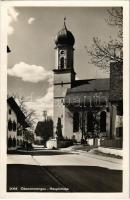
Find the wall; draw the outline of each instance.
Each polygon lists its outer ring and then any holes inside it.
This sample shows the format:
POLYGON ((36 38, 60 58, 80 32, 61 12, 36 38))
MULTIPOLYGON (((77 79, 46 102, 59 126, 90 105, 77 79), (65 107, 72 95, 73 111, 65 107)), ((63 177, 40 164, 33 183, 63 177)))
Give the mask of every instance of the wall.
POLYGON ((71 74, 70 72, 68 73, 64 73, 56 74, 55 72, 54 77, 54 84, 58 84, 63 82, 64 83, 68 83, 70 84, 58 85, 54 85, 54 97, 65 97, 67 89, 70 88, 71 84, 70 81, 71 83, 71 74))
POLYGON ((74 55, 73 54, 73 49, 74 51, 73 47, 68 47, 70 46, 64 47, 66 46, 62 47, 64 46, 56 48, 55 49, 55 69, 59 69, 58 68, 60 65, 60 58, 63 57, 65 58, 66 62, 65 61, 66 65, 65 63, 65 68, 71 68, 72 70, 73 66, 73 59, 74 55), (64 51, 64 55, 60 54, 60 51, 64 51))
MULTIPOLYGON (((12 131, 14 130, 10 131, 8 129, 8 121, 11 120, 12 122, 15 121, 17 126, 17 117, 15 113, 8 104, 7 107, 7 138, 10 138, 11 136, 12 140, 15 136, 17 142, 17 128, 16 131, 12 131), (9 114, 9 110, 11 109, 11 114, 9 114)), ((9 150, 13 150, 17 149, 17 144, 16 147, 11 147, 7 149, 9 150)))
POLYGON ((66 139, 67 136, 68 139, 72 139, 73 133, 73 113, 69 111, 69 109, 68 108, 64 106, 63 110, 64 108, 63 121, 63 135, 66 139))
MULTIPOLYGON (((54 122, 53 120, 54 126, 54 137, 55 135, 56 129, 58 118, 58 117, 61 118, 62 126, 63 124, 63 114, 64 116, 63 112, 65 111, 63 111, 64 107, 63 109, 64 98, 66 94, 67 89, 71 87, 71 84, 66 84, 64 85, 54 85, 54 109, 53 118, 54 122)), ((71 74, 70 72, 68 73, 62 73, 58 74, 54 73, 54 84, 61 83, 61 82, 66 83, 70 83, 71 79, 71 74)))
POLYGON ((54 99, 54 107, 53 122, 54 131, 54 135, 55 137, 56 130, 58 119, 59 118, 61 118, 61 123, 63 127, 63 106, 62 99, 58 98, 60 99, 54 99))
POLYGON ((50 149, 57 148, 57 139, 51 139, 47 141, 46 144, 47 149, 50 149))

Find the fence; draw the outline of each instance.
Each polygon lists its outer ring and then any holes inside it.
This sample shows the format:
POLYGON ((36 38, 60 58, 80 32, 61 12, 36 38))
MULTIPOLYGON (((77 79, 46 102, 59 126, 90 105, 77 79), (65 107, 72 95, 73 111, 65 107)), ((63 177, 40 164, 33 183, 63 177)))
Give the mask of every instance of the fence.
POLYGON ((118 148, 122 148, 123 144, 123 143, 122 139, 105 139, 100 141, 100 146, 103 147, 109 147, 118 148))

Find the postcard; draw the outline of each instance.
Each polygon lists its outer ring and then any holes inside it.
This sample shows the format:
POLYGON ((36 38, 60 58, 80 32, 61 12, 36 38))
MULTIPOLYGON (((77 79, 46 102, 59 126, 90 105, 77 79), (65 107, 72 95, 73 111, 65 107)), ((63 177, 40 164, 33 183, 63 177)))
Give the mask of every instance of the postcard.
POLYGON ((1 197, 8 198, 20 198, 85 199, 124 199, 129 197, 129 62, 129 50, 128 46, 129 40, 129 14, 128 1, 34 1, 2 1, 1 6, 1 62, 0 66, 1 74, 1 79, 0 132, 1 181, 0 186, 1 197))

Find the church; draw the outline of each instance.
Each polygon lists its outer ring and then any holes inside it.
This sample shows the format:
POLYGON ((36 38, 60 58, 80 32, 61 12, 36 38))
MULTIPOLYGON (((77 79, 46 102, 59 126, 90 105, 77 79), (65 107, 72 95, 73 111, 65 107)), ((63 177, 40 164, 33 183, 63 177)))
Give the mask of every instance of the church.
MULTIPOLYGON (((65 21, 63 27, 57 34, 55 40, 55 68, 53 69, 54 79, 54 114, 53 118, 54 128, 54 136, 61 137, 68 139, 74 139, 79 142, 83 139, 98 137, 100 138, 102 137, 111 139, 112 138, 122 138, 122 127, 121 123, 117 123, 118 108, 118 104, 122 106, 123 99, 122 94, 122 70, 119 70, 117 77, 116 75, 118 70, 117 69, 117 63, 110 65, 110 78, 100 79, 96 79, 76 80, 76 73, 74 67, 74 49, 75 39, 73 34, 67 29, 65 21), (121 89, 120 96, 117 100, 115 96, 114 102, 110 100, 113 95, 112 90, 117 97, 115 83, 115 82, 119 84, 121 88, 117 87, 118 91, 117 90, 117 94, 121 89), (61 129, 60 133, 58 133, 58 124, 61 124, 61 129), (114 116, 112 109, 115 105, 115 109, 114 116), (111 70, 111 66, 116 66, 112 68, 114 70, 111 70), (113 78, 114 71, 116 76, 113 78), (115 86, 115 90, 111 89, 115 86), (118 78, 120 77, 120 83, 118 78), (115 73, 114 69, 117 71, 115 73)), ((120 115, 122 120, 122 112, 120 115)))

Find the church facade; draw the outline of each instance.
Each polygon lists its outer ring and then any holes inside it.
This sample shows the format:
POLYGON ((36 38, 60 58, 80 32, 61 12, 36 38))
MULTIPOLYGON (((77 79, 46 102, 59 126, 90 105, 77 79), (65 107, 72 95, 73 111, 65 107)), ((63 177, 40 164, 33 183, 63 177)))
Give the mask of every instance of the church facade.
POLYGON ((113 116, 111 116, 111 111, 110 92, 112 85, 110 88, 111 82, 111 78, 105 79, 95 79, 77 80, 75 79, 76 75, 74 68, 74 49, 75 39, 73 35, 67 28, 65 22, 64 23, 63 28, 59 31, 56 37, 55 42, 55 67, 53 71, 54 75, 54 114, 53 118, 54 124, 54 135, 60 138, 63 137, 69 139, 75 139, 80 142, 82 138, 83 139, 98 137, 105 137, 109 138, 116 137, 116 133, 114 133, 115 129, 111 134, 111 117, 112 119, 112 125, 116 117, 113 120, 113 116), (58 127, 60 123, 60 132, 58 127))

